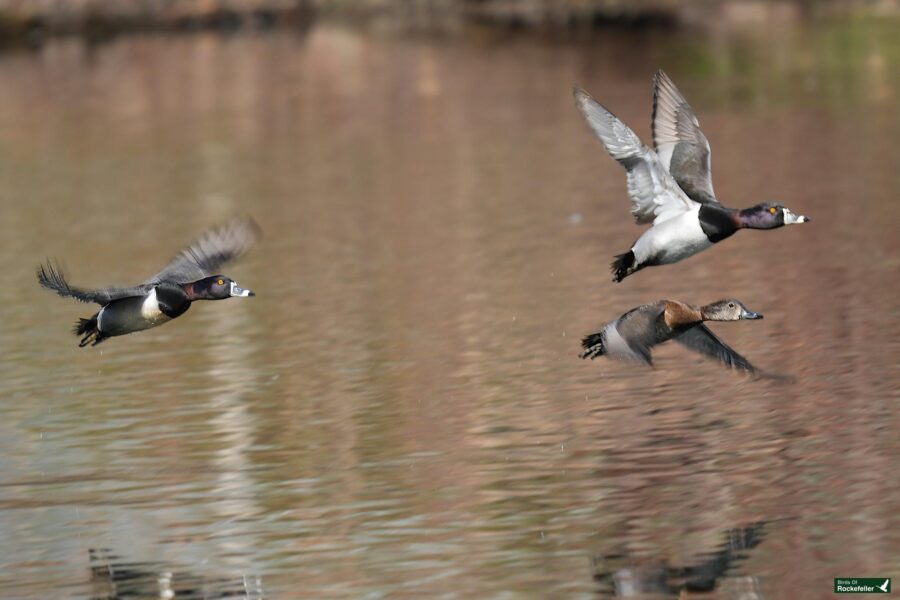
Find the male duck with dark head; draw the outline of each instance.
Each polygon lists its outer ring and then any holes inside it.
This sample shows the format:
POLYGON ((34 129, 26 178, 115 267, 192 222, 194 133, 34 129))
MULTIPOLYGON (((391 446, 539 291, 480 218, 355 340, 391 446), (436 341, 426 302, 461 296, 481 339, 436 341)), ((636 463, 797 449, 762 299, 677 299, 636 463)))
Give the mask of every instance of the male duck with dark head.
POLYGON ((757 374, 757 369, 746 359, 724 343, 704 325, 704 321, 734 321, 748 319, 762 319, 764 315, 751 311, 737 299, 723 299, 708 305, 698 307, 671 300, 663 300, 637 307, 627 312, 598 331, 583 338, 581 358, 594 358, 605 356, 632 361, 652 366, 651 347, 672 339, 691 349, 730 367, 757 374))
POLYGON ((160 325, 185 313, 196 300, 219 300, 235 297, 246 297, 256 295, 228 277, 217 273, 224 264, 245 254, 259 238, 260 229, 251 218, 240 218, 207 232, 191 245, 184 249, 161 271, 141 284, 133 287, 109 287, 97 289, 87 289, 71 286, 60 269, 51 264, 41 265, 37 273, 39 284, 63 297, 70 297, 83 302, 100 304, 100 310, 88 319, 80 318, 73 331, 76 335, 83 336, 78 346, 95 345, 110 337, 128 334, 160 325))
POLYGON ((811 221, 807 217, 795 214, 780 203, 766 202, 741 210, 728 208, 719 203, 713 191, 710 163, 710 147, 690 106, 666 74, 659 70, 654 77, 652 130, 655 150, 645 147, 632 130, 580 88, 574 88, 576 101, 588 124, 608 151, 626 170, 627 190, 632 202, 632 212, 638 224, 653 223, 627 252, 616 257, 611 267, 616 283, 644 267, 674 263, 689 257, 731 236, 739 229, 769 229, 811 221))

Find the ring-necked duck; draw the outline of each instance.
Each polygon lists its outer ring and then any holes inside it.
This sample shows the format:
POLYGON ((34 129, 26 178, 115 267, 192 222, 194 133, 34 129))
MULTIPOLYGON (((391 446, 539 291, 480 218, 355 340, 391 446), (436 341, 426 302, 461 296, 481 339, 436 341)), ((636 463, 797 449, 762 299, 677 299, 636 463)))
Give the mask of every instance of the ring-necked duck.
POLYGON ((581 358, 595 358, 603 355, 633 361, 652 366, 651 347, 672 339, 695 351, 717 360, 730 367, 756 373, 757 369, 743 357, 724 343, 704 325, 703 321, 734 321, 746 319, 762 319, 763 315, 751 311, 737 299, 724 299, 705 306, 698 307, 671 300, 663 300, 637 307, 627 312, 598 331, 583 338, 581 358))
POLYGON ((70 286, 59 268, 51 264, 41 265, 37 272, 38 281, 44 287, 63 297, 71 297, 83 302, 100 304, 102 308, 89 319, 81 318, 72 331, 82 337, 79 348, 91 343, 95 345, 109 337, 123 335, 157 326, 181 315, 197 300, 215 300, 256 295, 251 290, 242 288, 233 280, 223 275, 215 274, 222 265, 245 254, 259 238, 260 228, 251 218, 240 218, 205 233, 195 242, 183 250, 161 271, 141 284, 133 287, 110 287, 98 289, 86 289, 70 286))
POLYGON ((741 210, 724 207, 715 197, 710 173, 710 147, 690 106, 666 74, 659 70, 654 78, 652 130, 656 151, 644 146, 632 130, 579 87, 574 90, 576 101, 588 124, 610 153, 627 171, 627 190, 632 202, 632 212, 638 224, 653 223, 652 227, 643 233, 628 252, 617 256, 611 267, 616 283, 643 267, 673 263, 689 257, 732 235, 739 229, 772 229, 791 224, 809 222, 810 218, 794 214, 780 203, 766 202, 741 210))

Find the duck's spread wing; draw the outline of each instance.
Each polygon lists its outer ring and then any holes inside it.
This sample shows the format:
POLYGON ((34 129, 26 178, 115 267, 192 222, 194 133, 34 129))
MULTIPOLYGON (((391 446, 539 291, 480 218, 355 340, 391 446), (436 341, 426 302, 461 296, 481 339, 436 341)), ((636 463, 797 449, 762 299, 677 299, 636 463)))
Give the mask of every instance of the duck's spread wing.
POLYGON ((144 283, 149 284, 156 284, 163 281, 174 283, 189 283, 216 274, 224 264, 240 257, 250 250, 259 238, 261 231, 258 225, 250 217, 233 220, 219 227, 209 230, 194 242, 183 250, 158 273, 144 283))
POLYGON ((746 359, 723 342, 703 324, 699 324, 675 335, 673 339, 690 349, 719 361, 729 367, 743 370, 754 374, 758 370, 746 359))
POLYGON ((583 90, 575 88, 576 103, 593 132, 601 141, 609 154, 625 168, 627 175, 627 189, 632 202, 631 211, 638 223, 659 223, 684 213, 698 206, 681 189, 662 163, 657 153, 643 145, 631 129, 583 90))
POLYGON ((653 98, 652 134, 659 159, 681 188, 692 199, 700 203, 716 202, 711 175, 711 155, 710 146, 691 107, 668 76, 660 70, 654 75, 653 98))
POLYGON ((66 280, 62 270, 57 266, 49 263, 39 267, 37 271, 37 277, 41 286, 54 292, 63 297, 70 297, 83 302, 105 305, 110 302, 124 298, 143 295, 150 286, 122 287, 111 287, 100 289, 87 289, 71 286, 66 280))
POLYGON ((604 329, 604 341, 606 353, 611 356, 622 359, 640 362, 648 365, 652 365, 651 349, 657 342, 656 335, 657 321, 661 318, 664 308, 661 303, 640 306, 626 313, 604 329))

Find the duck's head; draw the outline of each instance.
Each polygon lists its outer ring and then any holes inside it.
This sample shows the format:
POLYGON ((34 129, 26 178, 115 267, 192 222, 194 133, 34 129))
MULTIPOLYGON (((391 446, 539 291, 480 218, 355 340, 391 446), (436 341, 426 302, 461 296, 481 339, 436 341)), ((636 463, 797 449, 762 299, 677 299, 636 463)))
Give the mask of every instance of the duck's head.
POLYGON ((254 292, 248 289, 242 288, 233 280, 223 275, 215 275, 198 280, 185 286, 187 292, 191 300, 216 300, 225 299, 231 297, 242 297, 255 296, 254 292))
POLYGON ((770 201, 761 203, 749 208, 739 211, 739 221, 743 227, 757 229, 771 229, 780 227, 786 225, 809 222, 811 219, 802 215, 797 215, 780 203, 770 201))
POLYGON ((764 315, 749 310, 743 303, 736 299, 724 299, 705 306, 701 307, 701 315, 704 321, 734 321, 746 319, 750 320, 755 319, 762 319, 764 315))

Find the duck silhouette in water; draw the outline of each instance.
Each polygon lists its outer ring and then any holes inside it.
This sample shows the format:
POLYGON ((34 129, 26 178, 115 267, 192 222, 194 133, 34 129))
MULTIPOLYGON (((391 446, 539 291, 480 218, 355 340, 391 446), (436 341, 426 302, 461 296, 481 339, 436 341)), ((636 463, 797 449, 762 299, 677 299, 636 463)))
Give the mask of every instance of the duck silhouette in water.
POLYGON ((216 600, 227 598, 237 600, 262 600, 265 596, 261 577, 257 575, 208 576, 182 569, 176 569, 174 565, 162 562, 128 562, 109 548, 91 548, 89 552, 91 576, 94 592, 91 596, 96 600, 157 599, 216 600))
POLYGON ((747 552, 757 546, 764 540, 769 522, 761 521, 744 527, 729 529, 722 534, 722 541, 714 551, 701 555, 696 563, 682 566, 673 565, 658 561, 642 561, 630 560, 624 555, 608 555, 594 558, 594 579, 600 587, 599 593, 604 596, 621 597, 680 597, 681 591, 696 592, 709 592, 715 589, 718 582, 738 563, 747 557, 747 552))

